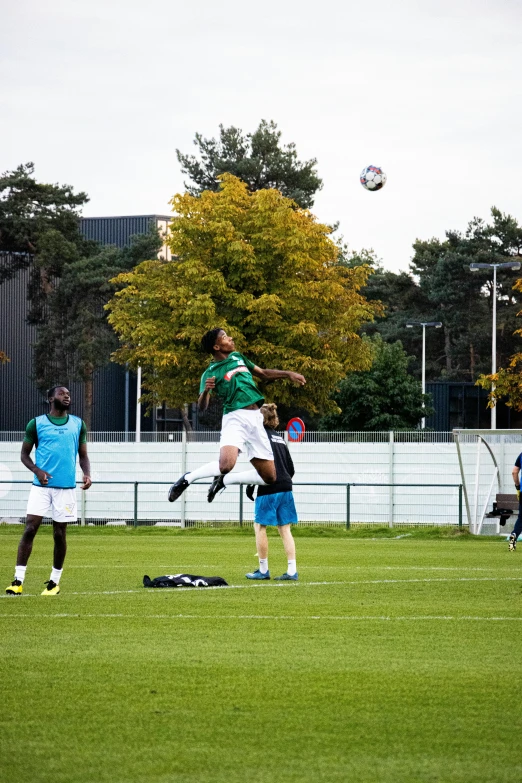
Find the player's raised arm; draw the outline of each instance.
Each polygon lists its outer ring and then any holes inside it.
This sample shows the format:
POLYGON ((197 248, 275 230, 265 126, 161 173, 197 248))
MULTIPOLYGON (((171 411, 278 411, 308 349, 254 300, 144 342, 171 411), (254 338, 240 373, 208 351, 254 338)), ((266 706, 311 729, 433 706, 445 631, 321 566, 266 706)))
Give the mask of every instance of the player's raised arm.
POLYGON ((260 379, 267 380, 288 379, 301 386, 306 385, 306 380, 303 375, 295 372, 275 369, 263 369, 257 366, 255 366, 251 373, 260 379))

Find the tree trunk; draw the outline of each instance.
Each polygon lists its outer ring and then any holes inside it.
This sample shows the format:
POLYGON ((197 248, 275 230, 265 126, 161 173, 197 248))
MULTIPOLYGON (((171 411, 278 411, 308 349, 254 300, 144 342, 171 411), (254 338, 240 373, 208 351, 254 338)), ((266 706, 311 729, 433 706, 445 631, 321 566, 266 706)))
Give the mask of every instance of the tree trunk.
POLYGON ((450 332, 449 328, 445 327, 444 326, 445 346, 446 369, 448 373, 451 373, 452 368, 451 355, 451 351, 450 332))
POLYGON ((475 368, 476 364, 475 357, 474 347, 473 343, 470 343, 470 377, 472 381, 474 380, 475 376, 475 368))
POLYGON ((92 418, 93 396, 93 372, 91 368, 84 382, 84 404, 83 419, 88 430, 91 431, 92 418))
POLYGON ((53 290, 53 286, 50 277, 48 273, 48 269, 44 267, 40 267, 40 277, 41 287, 46 297, 50 295, 53 290))
POLYGON ((188 406, 186 403, 181 410, 182 417, 183 423, 184 428, 187 433, 193 432, 193 429, 190 423, 188 416, 188 406))

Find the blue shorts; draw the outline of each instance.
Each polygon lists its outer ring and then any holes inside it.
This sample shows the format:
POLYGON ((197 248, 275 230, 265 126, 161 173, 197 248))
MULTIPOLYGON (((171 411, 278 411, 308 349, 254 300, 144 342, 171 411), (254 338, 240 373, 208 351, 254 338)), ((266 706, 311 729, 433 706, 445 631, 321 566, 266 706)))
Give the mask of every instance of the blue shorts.
POLYGON ((289 524, 297 524, 298 520, 292 491, 286 491, 267 495, 257 496, 255 502, 255 521, 262 526, 283 526, 289 524))

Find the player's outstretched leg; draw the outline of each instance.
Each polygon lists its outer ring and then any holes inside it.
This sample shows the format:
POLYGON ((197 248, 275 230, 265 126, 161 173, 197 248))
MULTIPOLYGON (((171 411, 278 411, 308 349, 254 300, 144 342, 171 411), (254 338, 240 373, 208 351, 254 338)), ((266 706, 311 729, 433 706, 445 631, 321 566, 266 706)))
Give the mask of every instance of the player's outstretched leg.
POLYGON ((212 484, 208 492, 208 503, 212 502, 218 493, 230 485, 235 484, 252 484, 263 485, 273 483, 276 477, 275 467, 273 460, 269 460, 254 458, 250 461, 255 468, 246 471, 238 472, 231 472, 236 464, 239 452, 238 448, 231 446, 225 446, 220 449, 219 475, 216 475, 212 484))
MULTIPOLYGON (((273 483, 276 479, 276 474, 275 465, 273 460, 269 460, 255 458, 250 461, 255 469, 239 472, 230 472, 231 468, 224 470, 222 466, 221 474, 225 475, 216 476, 212 485, 208 493, 208 502, 212 502, 215 497, 220 491, 229 486, 234 484, 257 485, 263 486, 273 483)), ((223 461, 220 458, 220 467, 223 461)))
POLYGON ((168 494, 168 500, 171 502, 175 502, 188 487, 192 483, 198 479, 207 478, 213 478, 219 472, 219 463, 217 460, 206 464, 192 471, 186 473, 179 478, 170 488, 168 494))

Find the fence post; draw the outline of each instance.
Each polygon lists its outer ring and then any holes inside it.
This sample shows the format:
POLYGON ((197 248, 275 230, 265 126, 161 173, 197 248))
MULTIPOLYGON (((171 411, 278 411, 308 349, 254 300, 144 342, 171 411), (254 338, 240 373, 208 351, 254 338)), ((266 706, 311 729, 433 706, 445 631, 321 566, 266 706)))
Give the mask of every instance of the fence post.
MULTIPOLYGON (((181 455, 181 475, 184 475, 186 471, 187 453, 187 434, 184 426, 182 430, 181 455)), ((181 528, 186 528, 186 504, 185 506, 186 496, 184 492, 181 496, 180 520, 181 524, 181 528)))
POLYGON ((350 529, 350 484, 346 484, 346 530, 350 529))
POLYGON ((86 491, 82 490, 80 490, 81 494, 81 520, 80 522, 81 526, 85 526, 86 522, 86 491))
POLYGON ((459 513, 458 511, 459 517, 459 523, 458 521, 459 528, 462 528, 462 514, 463 510, 462 503, 462 493, 463 489, 462 484, 459 484, 459 513))
POLYGON ((239 487, 239 522, 241 528, 243 525, 243 484, 240 484, 239 487))
POLYGON ((138 524, 138 481, 134 482, 134 527, 136 528, 138 524))
POLYGON ((394 432, 390 430, 389 435, 389 496, 388 501, 389 509, 388 513, 389 517, 389 527, 393 528, 394 506, 394 489, 393 485, 394 479, 394 432))

